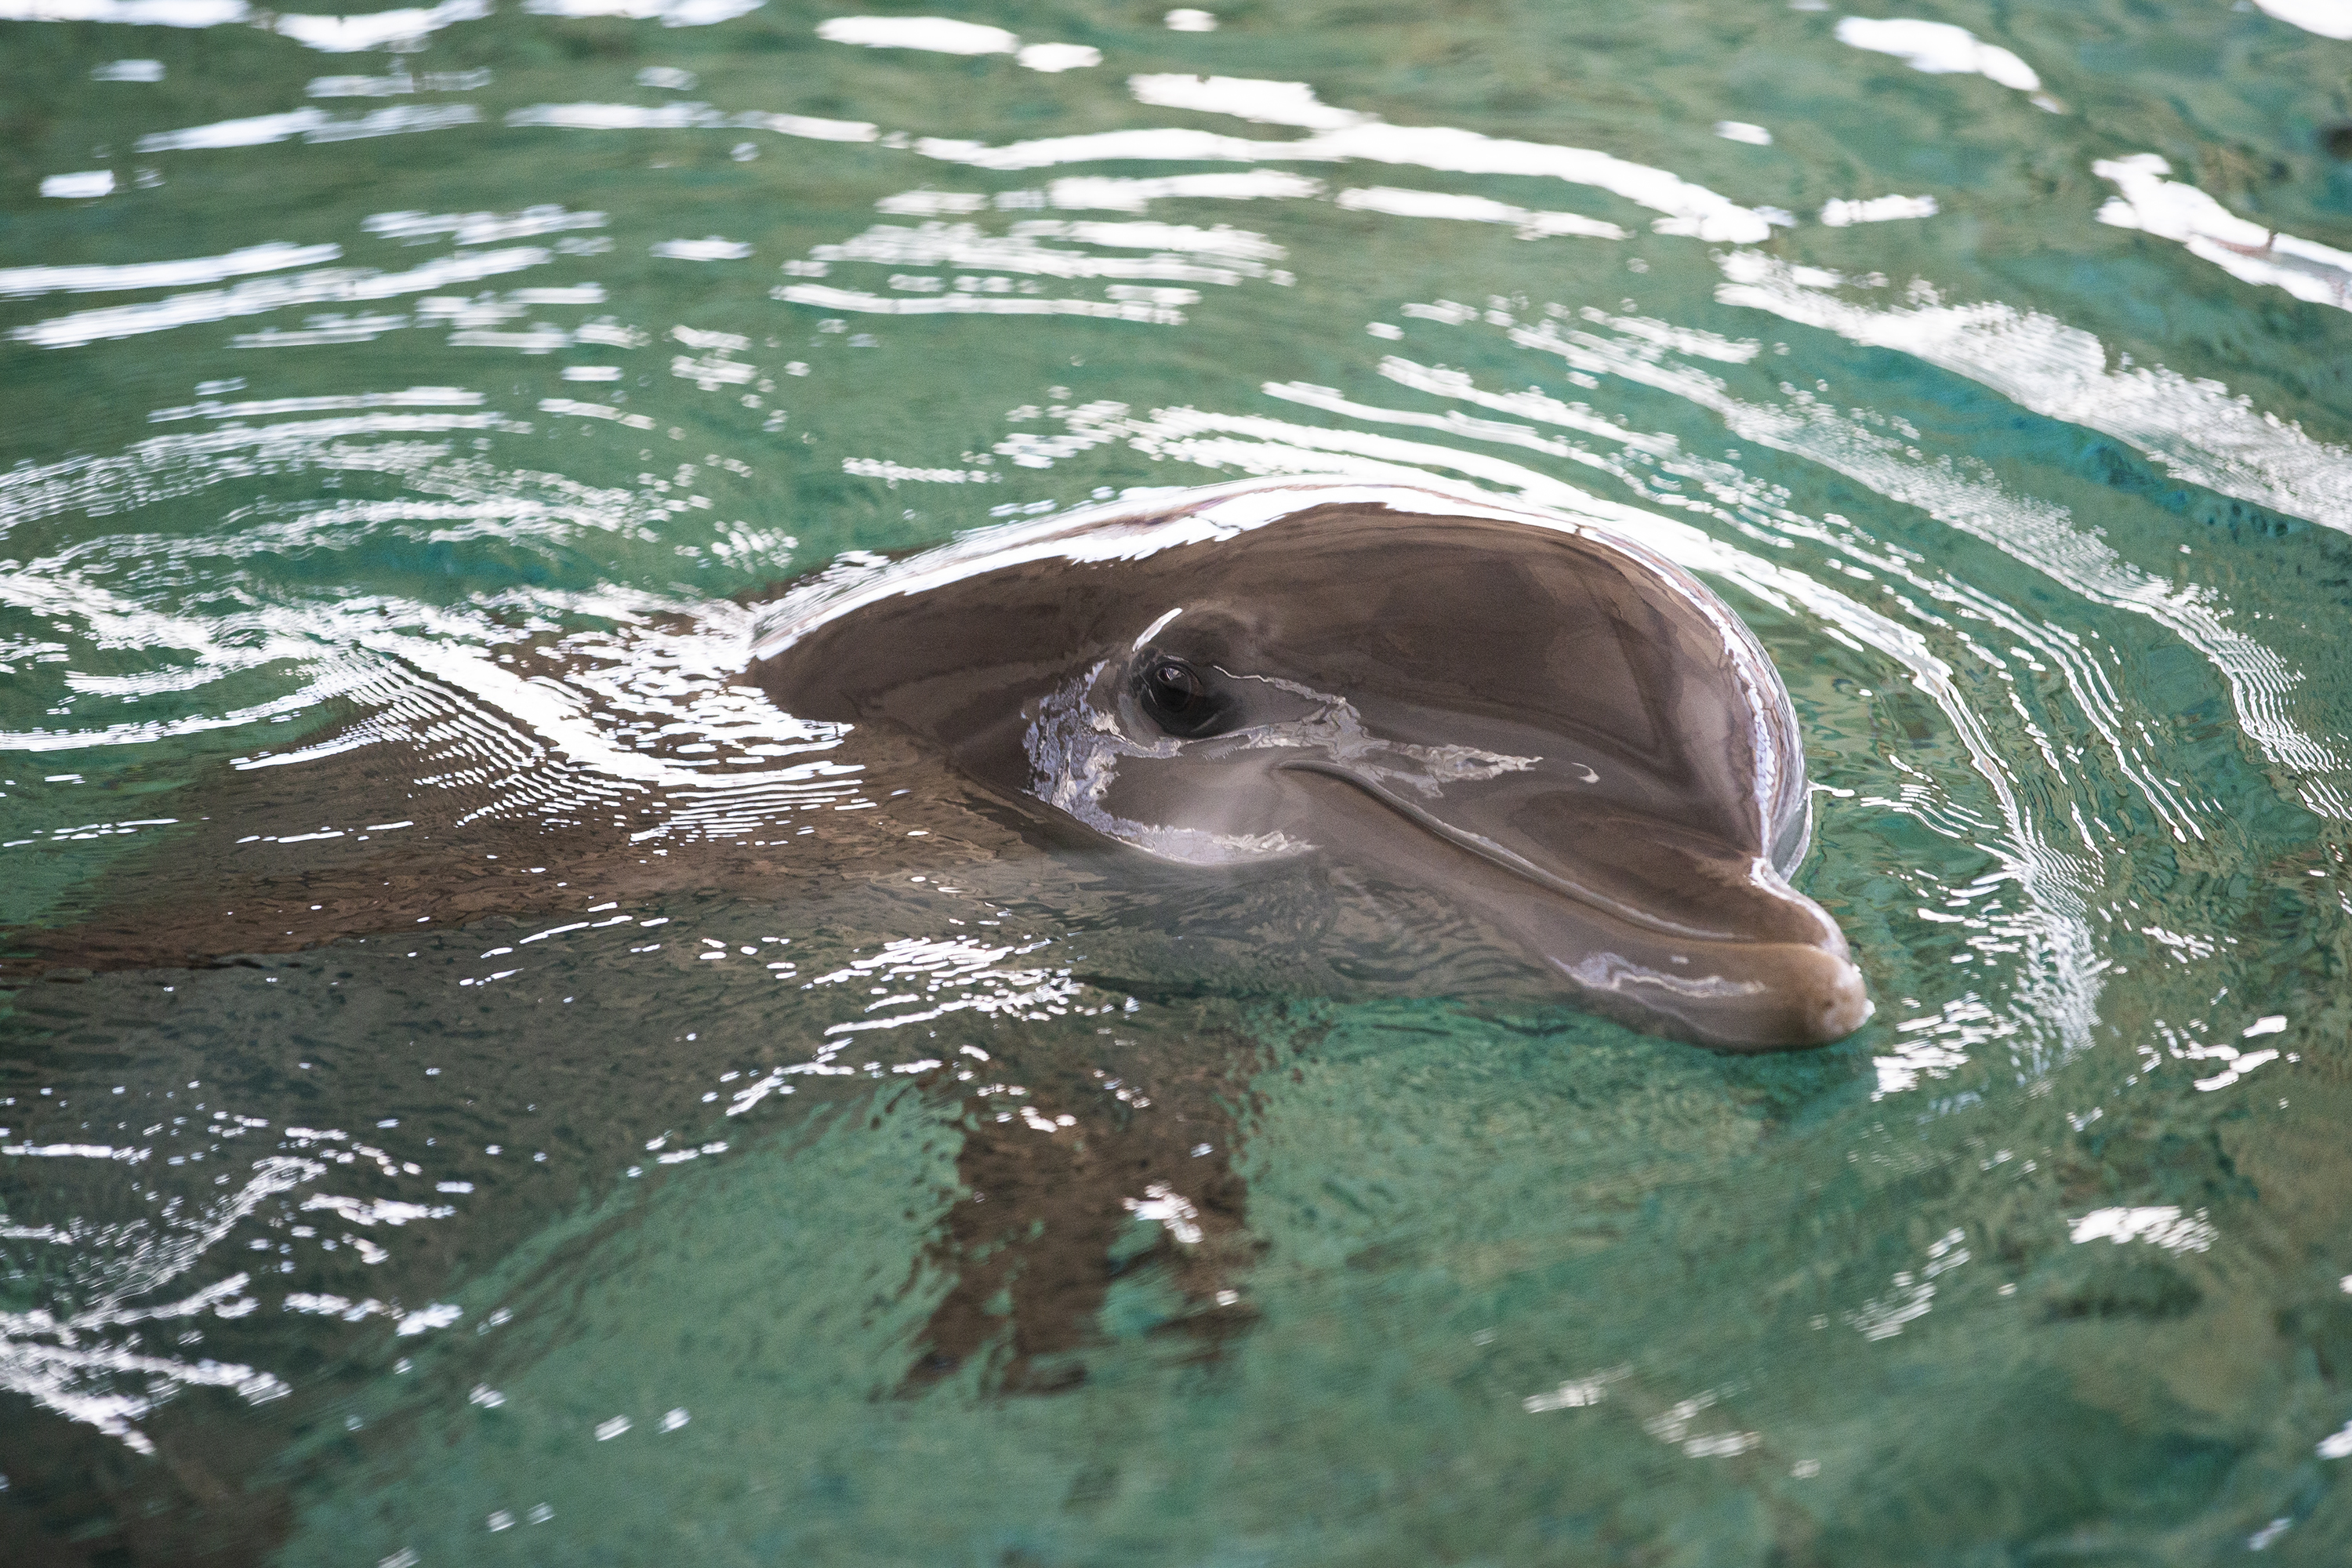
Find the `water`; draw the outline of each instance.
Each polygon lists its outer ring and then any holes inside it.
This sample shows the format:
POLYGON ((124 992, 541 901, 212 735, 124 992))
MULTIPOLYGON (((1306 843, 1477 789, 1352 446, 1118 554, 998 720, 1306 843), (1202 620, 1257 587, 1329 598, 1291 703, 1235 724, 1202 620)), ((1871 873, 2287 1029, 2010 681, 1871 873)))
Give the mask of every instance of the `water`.
POLYGON ((786 0, 448 5, 340 22, 205 0, 6 1, 0 294, 0 923, 76 934, 83 970, 17 968, 0 1026, 1 1527, 31 1562, 1244 1563, 2340 1561, 2352 1542, 2347 1010, 2352 696, 2340 644, 2352 553, 2352 182, 2341 4, 1943 5, 1901 26, 1785 6, 1242 6, 1178 27, 1156 7, 1013 6, 877 35, 786 0), (1719 1058, 1420 962, 1329 888, 1160 884, 971 810, 951 782, 733 689, 761 591, 831 563, 1139 488, 1294 471, 1439 478, 1563 508, 1623 506, 1749 618, 1789 680, 1821 795, 1804 886, 1845 922, 1880 1012, 1849 1044, 1789 1058, 1719 1058), (1140 1186, 1029 1126, 1068 1113, 1135 1158, 1140 1186), (1029 1228, 1008 1242, 970 1194, 992 1182, 1029 1228), (277 920, 346 941, 273 953, 277 920), (241 949, 227 967, 108 967, 241 949))

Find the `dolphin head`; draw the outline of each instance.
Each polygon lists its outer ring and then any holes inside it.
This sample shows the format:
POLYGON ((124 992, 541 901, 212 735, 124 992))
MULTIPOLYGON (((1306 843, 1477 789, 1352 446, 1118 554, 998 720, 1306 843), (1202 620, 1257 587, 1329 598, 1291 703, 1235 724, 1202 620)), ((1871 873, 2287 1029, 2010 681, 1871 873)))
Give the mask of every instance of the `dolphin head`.
POLYGON ((1719 599, 1674 564, 1615 532, 1408 487, 1293 482, 1229 488, 982 535, 784 604, 761 642, 761 681, 785 708, 807 717, 889 721, 920 734, 984 787, 1163 860, 1221 867, 1311 855, 1373 877, 1435 888, 1501 930, 1588 1000, 1640 1023, 1724 1048, 1759 1049, 1822 1044, 1857 1027, 1871 1009, 1835 921, 1788 881, 1807 844, 1811 816, 1800 742, 1784 688, 1755 638, 1719 599))

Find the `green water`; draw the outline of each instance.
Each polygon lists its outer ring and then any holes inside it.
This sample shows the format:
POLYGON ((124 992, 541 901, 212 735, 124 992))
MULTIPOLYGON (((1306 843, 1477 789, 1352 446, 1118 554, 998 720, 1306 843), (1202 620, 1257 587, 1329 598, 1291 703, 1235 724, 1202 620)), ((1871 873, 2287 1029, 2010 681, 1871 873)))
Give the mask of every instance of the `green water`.
POLYGON ((2352 167, 2326 150, 2352 109, 2352 43, 2227 3, 1940 4, 1923 14, 2000 50, 1779 5, 1235 5, 1201 31, 1148 6, 1011 5, 962 19, 1101 59, 840 42, 795 0, 594 16, 458 3, 373 32, 178 0, 50 13, 1 1, 0 924, 102 922, 198 835, 329 767, 340 736, 449 747, 451 784, 521 804, 767 765, 815 742, 728 686, 751 635, 740 600, 851 551, 892 552, 1127 489, 1278 473, 1435 476, 1553 506, 1622 505, 1749 618, 1788 679, 1821 794, 1803 885, 1846 925, 1879 1015, 1847 1044, 1787 1058, 1725 1058, 1526 1000, 1309 983, 1314 889, 1244 889, 1238 913, 1157 901, 1075 853, 872 864, 787 845, 832 880, 785 899, 669 886, 609 917, 564 904, 233 965, 30 981, 0 1012, 0 1554, 23 1563, 2339 1563, 2352 1547, 2352 1045, 2347 1045, 2352 563, 2352 167), (1056 1393, 1008 1387, 989 1358, 908 1381, 956 1268, 941 1245, 973 1106, 910 1066, 971 1045, 1049 1112, 1092 1072, 1215 1089, 1247 1214, 1205 1318, 1148 1207, 1056 1393), (1147 937, 1195 921, 1251 939, 1157 990, 1147 937), (572 660, 536 687, 497 672, 531 641, 572 660))

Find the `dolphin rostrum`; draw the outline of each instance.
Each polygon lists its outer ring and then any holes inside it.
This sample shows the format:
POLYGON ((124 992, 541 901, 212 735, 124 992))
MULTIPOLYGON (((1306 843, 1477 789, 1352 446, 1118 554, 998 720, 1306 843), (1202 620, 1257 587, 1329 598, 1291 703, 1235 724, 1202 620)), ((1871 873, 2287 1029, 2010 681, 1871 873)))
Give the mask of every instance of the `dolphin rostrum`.
POLYGON ((1354 875, 1435 889, 1497 929, 1601 1010, 1721 1049, 1804 1047, 1844 1037, 1873 1011, 1839 926, 1788 880, 1806 849, 1811 812, 1797 724, 1785 688, 1759 642, 1728 607, 1690 574, 1622 532, 1472 498, 1402 485, 1285 479, 1126 500, 1039 522, 989 530, 899 563, 821 577, 777 602, 759 632, 751 679, 795 717, 897 728, 933 749, 992 796, 1170 863, 1228 868, 1314 855, 1354 875))

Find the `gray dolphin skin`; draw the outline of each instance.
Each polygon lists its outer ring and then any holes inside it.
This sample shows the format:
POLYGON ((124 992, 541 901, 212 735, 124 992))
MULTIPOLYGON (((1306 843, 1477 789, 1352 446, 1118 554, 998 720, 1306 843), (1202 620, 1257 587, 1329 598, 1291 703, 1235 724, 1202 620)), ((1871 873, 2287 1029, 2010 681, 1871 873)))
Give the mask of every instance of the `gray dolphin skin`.
POLYGON ((1786 689, 1759 642, 1730 609, 1690 574, 1621 532, 1475 498, 1402 485, 1293 479, 1167 494, 986 531, 893 564, 826 574, 778 600, 761 625, 751 679, 793 715, 903 730, 998 799, 1169 863, 1230 869, 1312 855, 1355 877, 1434 889, 1506 935, 1599 1010, 1719 1049, 1756 1050, 1817 1046, 1851 1033, 1873 1010, 1839 926, 1788 880, 1806 849, 1811 818, 1801 743, 1786 689))

